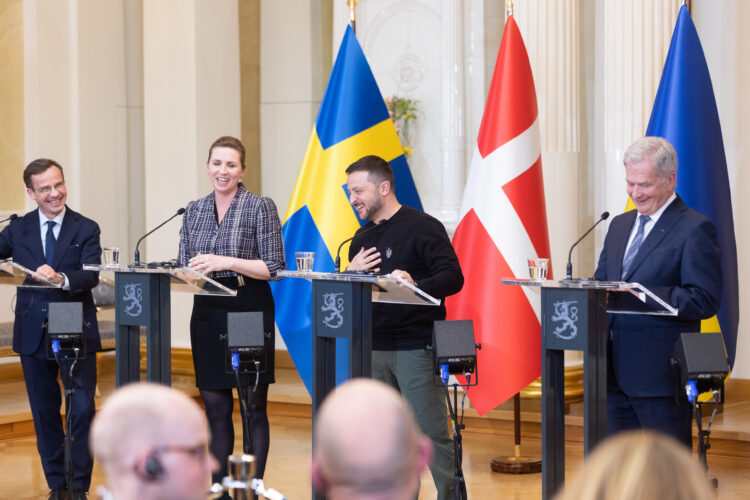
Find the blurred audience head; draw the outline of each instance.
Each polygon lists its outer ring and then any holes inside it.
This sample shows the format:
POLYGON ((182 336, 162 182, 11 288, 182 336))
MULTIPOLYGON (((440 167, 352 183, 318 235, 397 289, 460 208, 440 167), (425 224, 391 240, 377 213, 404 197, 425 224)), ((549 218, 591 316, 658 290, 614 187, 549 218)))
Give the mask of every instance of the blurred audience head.
POLYGON ((90 442, 93 455, 100 463, 106 475, 109 492, 116 500, 199 499, 205 499, 210 481, 210 473, 219 465, 208 450, 209 433, 204 413, 196 402, 181 392, 161 385, 143 383, 124 386, 107 399, 92 423, 90 442))
POLYGON ((369 379, 355 379, 342 385, 327 397, 317 414, 314 432, 314 445, 312 469, 313 486, 333 500, 342 499, 388 499, 415 499, 421 473, 432 460, 432 446, 430 440, 420 432, 411 409, 397 391, 380 382, 369 379))
POLYGON ((556 498, 556 500, 701 500, 714 498, 704 469, 687 448, 670 437, 649 431, 632 431, 616 435, 599 445, 556 498))

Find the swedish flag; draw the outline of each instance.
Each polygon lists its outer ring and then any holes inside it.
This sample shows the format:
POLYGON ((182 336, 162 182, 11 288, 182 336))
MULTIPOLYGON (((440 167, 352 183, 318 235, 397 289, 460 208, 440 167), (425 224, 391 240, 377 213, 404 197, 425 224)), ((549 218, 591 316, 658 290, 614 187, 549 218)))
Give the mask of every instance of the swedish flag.
MULTIPOLYGON (((388 160, 394 170, 396 194, 400 202, 418 209, 422 208, 401 144, 369 65, 351 27, 347 28, 336 59, 284 220, 283 234, 287 263, 294 263, 296 251, 315 251, 314 271, 333 272, 337 246, 352 235, 361 223, 348 201, 345 170, 350 164, 363 156, 373 154, 388 160)), ((271 284, 276 307, 276 323, 298 371, 310 393, 312 368, 311 297, 311 283, 300 279, 285 279, 271 284)), ((345 357, 337 358, 337 374, 345 374, 345 357)), ((345 248, 342 252, 342 268, 348 265, 345 248)))

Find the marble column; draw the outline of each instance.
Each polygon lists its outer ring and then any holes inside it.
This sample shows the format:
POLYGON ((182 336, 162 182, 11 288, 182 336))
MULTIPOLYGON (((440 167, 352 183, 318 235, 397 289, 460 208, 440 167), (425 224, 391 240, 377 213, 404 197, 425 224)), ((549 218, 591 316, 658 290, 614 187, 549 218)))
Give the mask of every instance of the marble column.
MULTIPOLYGON (((579 0, 561 0, 553 2, 542 0, 515 1, 514 18, 519 27, 528 52, 534 78, 539 112, 540 135, 550 244, 554 277, 558 279, 564 277, 569 247, 578 237, 584 227, 590 225, 593 216, 583 198, 584 191, 580 186, 581 146, 581 82, 579 60, 580 45, 579 22, 579 0)), ((584 263, 578 255, 573 260, 575 276, 589 276, 591 271, 591 263, 584 263)))
POLYGON ((465 180, 465 147, 465 119, 463 25, 463 6, 461 0, 443 0, 441 12, 441 45, 442 57, 441 76, 442 80, 441 95, 441 150, 441 165, 442 183, 440 205, 437 215, 446 226, 451 235, 455 229, 465 180))
MULTIPOLYGON (((594 119, 594 160, 591 165, 596 212, 607 210, 614 215, 624 211, 627 199, 625 191, 622 159, 625 149, 636 139, 645 133, 681 2, 674 0, 635 0, 628 2, 606 0, 597 4, 597 8, 596 59, 596 97, 594 119)), ((603 227, 597 234, 597 250, 601 245, 605 232, 603 227)))

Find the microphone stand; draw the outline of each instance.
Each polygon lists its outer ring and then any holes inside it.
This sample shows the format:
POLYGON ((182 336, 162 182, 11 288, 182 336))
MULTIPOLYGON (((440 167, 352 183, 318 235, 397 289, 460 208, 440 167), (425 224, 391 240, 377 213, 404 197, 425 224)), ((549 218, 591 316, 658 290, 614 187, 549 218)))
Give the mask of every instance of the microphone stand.
POLYGON ((376 223, 372 226, 368 228, 363 230, 358 234, 356 234, 351 237, 344 240, 338 247, 336 256, 335 261, 335 273, 340 273, 340 251, 344 244, 352 240, 357 236, 360 236, 378 227, 379 227, 387 221, 387 219, 382 219, 376 223))
POLYGON ((609 217, 609 212, 605 211, 601 215, 598 221, 581 236, 570 248, 566 268, 566 280, 572 280, 572 263, 571 259, 572 255, 572 250, 601 222, 609 217))
POLYGON ((0 220, 0 224, 9 221, 13 221, 18 217, 17 214, 13 213, 8 217, 6 219, 0 220))
POLYGON ((67 364, 63 364, 58 356, 59 345, 58 341, 53 341, 53 350, 54 356, 59 368, 64 389, 65 401, 65 417, 64 440, 64 473, 66 480, 66 484, 69 492, 73 491, 74 472, 73 465, 72 452, 73 440, 71 426, 72 419, 71 414, 72 399, 75 392, 75 385, 73 379, 73 375, 74 369, 79 359, 79 348, 74 348, 75 359, 67 364), (67 375, 64 366, 70 366, 67 375))
POLYGON ((140 266, 140 259, 139 246, 142 241, 148 236, 163 226, 174 218, 185 213, 185 208, 179 208, 177 212, 166 220, 150 231, 144 235, 137 241, 134 253, 134 266, 140 266))
MULTIPOLYGON (((465 428, 463 421, 464 417, 464 404, 469 388, 478 385, 478 363, 474 369, 475 378, 472 384, 471 373, 464 373, 466 380, 466 384, 455 383, 450 385, 453 389, 453 397, 452 402, 448 383, 450 375, 449 364, 442 364, 440 367, 440 382, 443 388, 450 417, 453 436, 454 452, 454 500, 466 500, 468 497, 465 479, 462 467, 463 455, 463 448, 461 430, 465 428), (457 391, 459 387, 464 387, 464 392, 462 397, 460 421, 458 415, 458 396, 457 391)), ((481 344, 476 344, 477 349, 481 349, 481 344)), ((435 352, 433 349, 433 359, 435 359, 435 352)))

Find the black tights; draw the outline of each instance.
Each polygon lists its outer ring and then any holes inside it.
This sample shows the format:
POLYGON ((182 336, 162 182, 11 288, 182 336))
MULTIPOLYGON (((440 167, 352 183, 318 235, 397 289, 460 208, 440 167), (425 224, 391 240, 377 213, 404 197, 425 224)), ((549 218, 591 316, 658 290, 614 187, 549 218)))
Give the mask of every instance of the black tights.
MULTIPOLYGON (((220 482, 228 473, 227 458, 233 453, 235 436, 232 416, 234 403, 232 390, 206 390, 200 389, 200 394, 203 400, 211 434, 210 450, 219 463, 221 469, 212 475, 212 482, 220 482)), ((256 390, 247 389, 247 403, 250 425, 250 433, 253 451, 256 461, 256 478, 262 479, 266 464, 270 441, 269 423, 267 413, 267 404, 268 384, 258 384, 256 390)))

